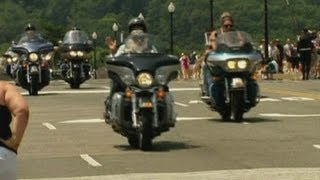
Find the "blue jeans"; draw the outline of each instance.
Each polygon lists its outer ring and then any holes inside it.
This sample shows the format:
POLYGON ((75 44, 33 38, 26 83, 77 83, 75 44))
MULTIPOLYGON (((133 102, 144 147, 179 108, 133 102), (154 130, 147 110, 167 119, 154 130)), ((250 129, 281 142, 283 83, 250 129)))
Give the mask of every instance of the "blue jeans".
POLYGON ((212 84, 213 83, 212 76, 210 72, 210 70, 209 70, 207 65, 204 65, 203 68, 203 92, 204 96, 209 96, 209 88, 210 84, 212 84))

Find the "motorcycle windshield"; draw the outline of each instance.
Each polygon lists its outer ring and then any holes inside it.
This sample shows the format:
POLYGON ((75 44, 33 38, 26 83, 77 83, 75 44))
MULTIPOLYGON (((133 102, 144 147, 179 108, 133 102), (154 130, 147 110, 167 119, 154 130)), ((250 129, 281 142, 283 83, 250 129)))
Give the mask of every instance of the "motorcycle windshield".
POLYGON ((216 52, 229 53, 235 52, 239 53, 242 52, 246 53, 250 52, 254 50, 253 46, 253 42, 251 37, 248 33, 241 31, 232 31, 230 32, 226 32, 219 35, 218 34, 217 41, 217 48, 216 52))
POLYGON ((125 48, 124 53, 157 53, 157 51, 153 45, 153 44, 149 35, 140 30, 134 30, 136 31, 132 31, 130 35, 126 38, 125 43, 125 48))
POLYGON ((65 35, 63 40, 63 44, 90 44, 89 41, 90 43, 88 36, 86 32, 78 30, 70 30, 72 31, 68 31, 65 35))
POLYGON ((42 34, 32 31, 28 32, 27 32, 23 34, 18 43, 18 44, 33 43, 44 43, 47 41, 40 35, 42 34))

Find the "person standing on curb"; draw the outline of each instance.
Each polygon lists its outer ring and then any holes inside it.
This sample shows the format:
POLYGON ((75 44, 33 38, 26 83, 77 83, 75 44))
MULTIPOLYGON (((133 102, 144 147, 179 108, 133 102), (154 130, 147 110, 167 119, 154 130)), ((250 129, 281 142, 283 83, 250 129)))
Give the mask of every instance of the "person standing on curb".
POLYGON ((312 38, 312 37, 310 34, 308 29, 304 28, 302 32, 302 34, 299 40, 297 48, 300 55, 300 59, 302 66, 302 80, 308 80, 309 78, 310 71, 311 67, 311 55, 313 47, 312 38))

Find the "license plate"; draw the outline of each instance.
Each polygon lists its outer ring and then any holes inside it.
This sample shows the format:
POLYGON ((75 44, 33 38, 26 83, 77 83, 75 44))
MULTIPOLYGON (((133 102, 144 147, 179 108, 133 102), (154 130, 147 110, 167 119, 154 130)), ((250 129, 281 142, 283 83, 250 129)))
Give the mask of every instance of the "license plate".
POLYGON ((153 103, 148 99, 140 99, 139 103, 139 107, 144 108, 152 108, 153 107, 153 103))
POLYGON ((244 87, 244 83, 242 79, 240 78, 232 78, 231 86, 234 88, 239 88, 244 87))
POLYGON ((31 73, 38 72, 38 68, 34 66, 31 66, 31 70, 30 71, 31 73))

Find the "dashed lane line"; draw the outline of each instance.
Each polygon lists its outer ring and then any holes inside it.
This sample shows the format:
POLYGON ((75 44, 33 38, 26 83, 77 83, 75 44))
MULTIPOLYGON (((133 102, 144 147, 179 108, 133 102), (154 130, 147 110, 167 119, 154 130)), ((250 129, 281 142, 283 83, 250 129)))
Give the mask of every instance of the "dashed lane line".
POLYGON ((258 114, 261 116, 272 117, 297 117, 301 118, 302 117, 320 117, 320 114, 289 114, 273 113, 262 113, 258 114))
POLYGON ((51 124, 46 122, 47 123, 43 123, 41 124, 50 130, 56 130, 56 127, 55 126, 51 124))
POLYGON ((185 107, 189 107, 189 105, 182 103, 178 102, 174 102, 174 104, 180 106, 185 107))
POLYGON ((314 144, 313 147, 315 147, 315 148, 320 150, 320 145, 316 144, 314 144))
POLYGON ((103 166, 87 154, 80 154, 80 157, 84 160, 89 164, 94 167, 99 167, 103 166))

